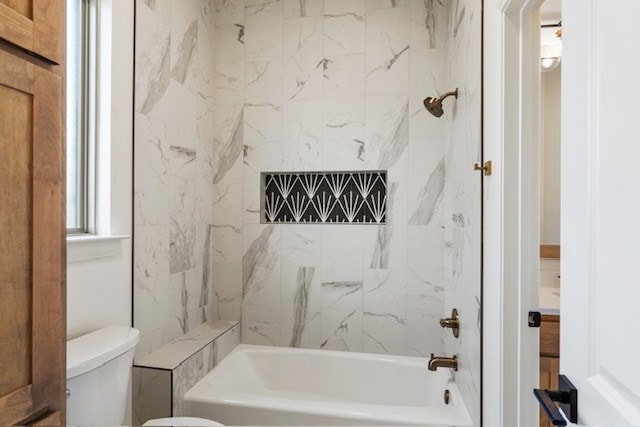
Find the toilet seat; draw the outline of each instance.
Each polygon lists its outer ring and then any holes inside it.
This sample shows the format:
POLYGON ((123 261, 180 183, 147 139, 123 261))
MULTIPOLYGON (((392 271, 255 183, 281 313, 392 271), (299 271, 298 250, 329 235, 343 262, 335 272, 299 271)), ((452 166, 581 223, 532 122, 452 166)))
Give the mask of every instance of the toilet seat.
POLYGON ((223 426, 223 424, 218 423, 214 421, 206 419, 194 417, 170 417, 164 418, 154 419, 150 420, 143 424, 143 426, 166 426, 183 427, 194 426, 192 427, 201 426, 223 426))

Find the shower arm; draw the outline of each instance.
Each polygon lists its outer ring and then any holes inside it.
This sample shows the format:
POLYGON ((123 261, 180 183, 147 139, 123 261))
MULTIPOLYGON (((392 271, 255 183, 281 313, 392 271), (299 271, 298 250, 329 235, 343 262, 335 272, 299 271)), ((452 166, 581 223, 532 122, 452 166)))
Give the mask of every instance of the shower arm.
POLYGON ((439 98, 440 103, 441 102, 445 99, 450 96, 454 96, 457 100, 458 96, 458 90, 457 88, 453 91, 451 91, 444 94, 439 98))

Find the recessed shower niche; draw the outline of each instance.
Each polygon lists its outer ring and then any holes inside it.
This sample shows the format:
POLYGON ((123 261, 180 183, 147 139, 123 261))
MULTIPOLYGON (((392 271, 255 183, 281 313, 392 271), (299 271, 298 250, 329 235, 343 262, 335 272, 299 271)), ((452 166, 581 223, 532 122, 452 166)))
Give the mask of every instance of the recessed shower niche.
POLYGON ((261 174, 261 184, 263 199, 261 207, 261 222, 265 224, 276 223, 294 223, 298 224, 309 223, 352 224, 386 224, 387 175, 386 171, 362 171, 360 172, 265 172, 261 174))

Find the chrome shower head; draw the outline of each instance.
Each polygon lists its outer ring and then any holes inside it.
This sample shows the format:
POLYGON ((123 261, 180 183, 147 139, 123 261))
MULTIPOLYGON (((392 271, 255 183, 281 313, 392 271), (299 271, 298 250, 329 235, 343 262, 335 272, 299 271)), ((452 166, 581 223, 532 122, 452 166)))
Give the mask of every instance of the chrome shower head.
POLYGON ((428 97, 422 102, 429 113, 436 117, 441 117, 444 113, 442 106, 442 101, 449 96, 454 96, 457 100, 458 94, 458 90, 456 87, 455 91, 448 92, 444 94, 438 98, 428 97))

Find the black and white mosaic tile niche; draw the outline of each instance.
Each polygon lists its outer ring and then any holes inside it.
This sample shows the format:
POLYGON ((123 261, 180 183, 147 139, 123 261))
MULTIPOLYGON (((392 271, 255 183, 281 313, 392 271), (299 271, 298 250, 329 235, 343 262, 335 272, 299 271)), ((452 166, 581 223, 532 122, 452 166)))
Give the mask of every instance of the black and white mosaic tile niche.
POLYGON ((358 224, 386 224, 387 216, 387 171, 359 171, 357 172, 262 172, 261 177, 262 194, 261 211, 261 222, 266 224, 281 223, 301 223, 358 224))

